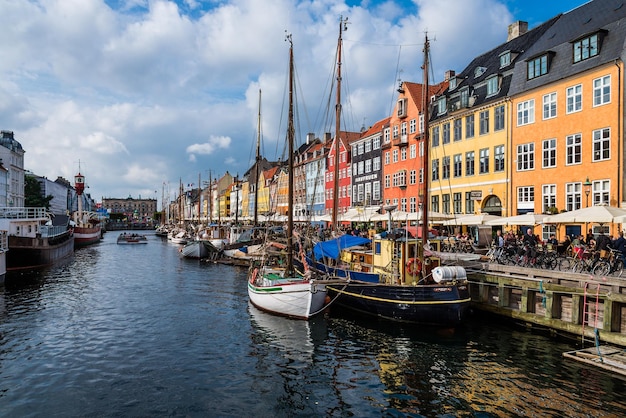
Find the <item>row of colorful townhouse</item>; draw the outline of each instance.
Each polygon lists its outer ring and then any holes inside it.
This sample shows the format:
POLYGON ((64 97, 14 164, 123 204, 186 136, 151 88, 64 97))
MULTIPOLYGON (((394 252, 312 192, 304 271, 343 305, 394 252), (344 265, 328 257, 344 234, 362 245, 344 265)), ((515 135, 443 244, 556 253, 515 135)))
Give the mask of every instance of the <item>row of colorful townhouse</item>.
MULTIPOLYGON (((618 0, 594 0, 566 13, 560 14, 529 31, 526 22, 516 22, 508 27, 508 41, 473 59, 461 72, 447 71, 443 82, 431 85, 427 91, 422 83, 403 82, 399 85, 397 102, 391 115, 358 132, 340 132, 339 159, 335 158, 334 138, 329 134, 317 139, 311 134, 295 154, 294 215, 299 216, 329 215, 333 207, 334 188, 337 183, 340 213, 356 206, 396 205, 400 211, 417 212, 426 203, 431 211, 458 215, 480 213, 509 216, 530 212, 553 213, 601 204, 624 207, 624 58, 626 35, 626 8, 618 0), (424 102, 429 104, 429 160, 424 165, 424 102), (429 202, 423 202, 424 188, 424 166, 428 167, 429 202)), ((229 177, 214 197, 213 213, 226 217, 252 218, 256 201, 257 213, 287 214, 287 171, 283 164, 259 160, 240 179, 229 177)), ((544 226, 545 235, 554 232, 554 226, 544 226)))

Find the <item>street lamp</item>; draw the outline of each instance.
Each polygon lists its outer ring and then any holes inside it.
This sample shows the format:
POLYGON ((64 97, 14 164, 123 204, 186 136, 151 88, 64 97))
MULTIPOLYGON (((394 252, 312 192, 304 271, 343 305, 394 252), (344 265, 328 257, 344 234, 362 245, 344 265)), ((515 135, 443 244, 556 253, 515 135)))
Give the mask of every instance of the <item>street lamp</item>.
POLYGON ((583 184, 586 197, 586 207, 589 207, 589 202, 588 204, 589 196, 591 189, 592 184, 590 181, 588 176, 583 184))

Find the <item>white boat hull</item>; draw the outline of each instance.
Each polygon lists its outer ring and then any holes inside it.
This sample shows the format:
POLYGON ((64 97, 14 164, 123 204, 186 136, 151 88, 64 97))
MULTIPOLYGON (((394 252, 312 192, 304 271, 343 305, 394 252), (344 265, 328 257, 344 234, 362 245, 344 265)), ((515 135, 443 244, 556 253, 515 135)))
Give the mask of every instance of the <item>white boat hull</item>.
POLYGON ((251 303, 258 308, 264 311, 283 316, 301 319, 307 319, 321 312, 325 306, 327 293, 325 284, 313 279, 281 279, 273 280, 263 277, 257 277, 259 273, 255 274, 254 271, 248 281, 248 293, 251 303))

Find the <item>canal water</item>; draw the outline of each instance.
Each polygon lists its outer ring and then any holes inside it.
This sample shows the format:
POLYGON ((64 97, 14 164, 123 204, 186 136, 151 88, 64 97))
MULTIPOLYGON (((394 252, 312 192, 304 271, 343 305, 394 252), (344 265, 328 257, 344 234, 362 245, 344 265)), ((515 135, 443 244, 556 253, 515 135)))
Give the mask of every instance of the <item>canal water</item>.
POLYGON ((476 315, 462 329, 424 332, 412 327, 368 321, 332 312, 308 322, 288 320, 261 313, 248 304, 244 269, 181 259, 175 245, 150 234, 148 245, 126 246, 116 245, 117 232, 108 232, 101 244, 78 250, 71 260, 42 272, 9 276, 3 289, 0 285, 0 416, 17 417, 185 416, 190 417, 458 417, 563 417, 601 417, 626 416, 625 381, 562 359, 562 353, 577 348, 575 340, 557 339, 476 315))

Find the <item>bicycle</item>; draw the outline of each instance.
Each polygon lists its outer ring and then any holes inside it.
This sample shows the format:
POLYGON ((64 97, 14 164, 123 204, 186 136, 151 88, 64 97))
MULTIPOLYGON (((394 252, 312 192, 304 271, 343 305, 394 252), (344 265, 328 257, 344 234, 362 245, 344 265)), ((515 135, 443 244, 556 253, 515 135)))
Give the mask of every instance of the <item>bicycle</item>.
POLYGON ((609 248, 608 257, 601 257, 596 264, 593 269, 593 274, 605 276, 613 274, 621 278, 624 268, 624 261, 620 252, 614 249, 609 248))

